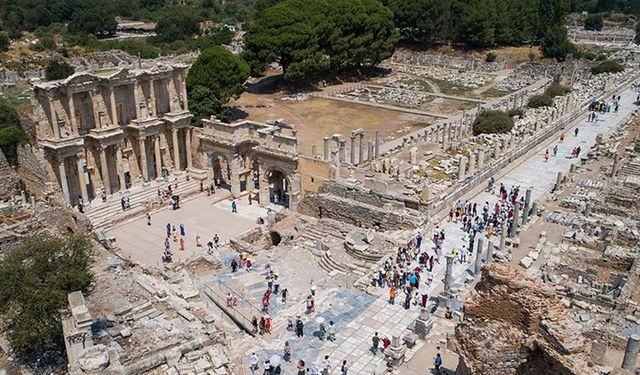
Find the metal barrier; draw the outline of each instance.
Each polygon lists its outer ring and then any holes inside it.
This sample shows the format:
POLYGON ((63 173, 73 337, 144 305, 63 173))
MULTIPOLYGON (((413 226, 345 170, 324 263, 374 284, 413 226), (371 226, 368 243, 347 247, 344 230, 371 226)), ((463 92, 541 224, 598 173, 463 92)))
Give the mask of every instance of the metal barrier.
POLYGON ((205 287, 204 291, 207 296, 224 312, 241 328, 254 337, 255 335, 253 331, 252 320, 254 316, 259 317, 262 313, 261 309, 250 303, 248 299, 243 294, 239 293, 226 285, 221 281, 219 280, 212 283, 208 283, 205 287), (227 294, 230 294, 237 298, 237 304, 230 306, 227 305, 227 294))

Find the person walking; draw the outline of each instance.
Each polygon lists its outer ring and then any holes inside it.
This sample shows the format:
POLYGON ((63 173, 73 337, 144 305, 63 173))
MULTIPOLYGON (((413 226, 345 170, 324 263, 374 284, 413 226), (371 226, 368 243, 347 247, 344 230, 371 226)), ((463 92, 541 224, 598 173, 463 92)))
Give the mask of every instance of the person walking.
POLYGON ((379 345, 380 339, 378 335, 378 332, 375 332, 374 336, 372 338, 372 345, 371 350, 374 355, 376 355, 378 351, 378 347, 379 345))
POLYGON ((328 375, 331 367, 329 360, 329 356, 327 355, 325 355, 324 359, 321 364, 321 374, 324 375, 328 375))
POLYGON ((150 226, 151 226, 151 216, 148 212, 146 213, 147 225, 150 226))
POLYGON ((579 129, 577 126, 574 131, 574 136, 577 137, 579 133, 579 129))
POLYGON ((186 232, 184 224, 181 223, 179 226, 180 231, 180 235, 183 236, 187 235, 186 234, 186 232))
POLYGON ((285 288, 282 290, 281 297, 281 301, 283 304, 286 303, 287 300, 288 290, 289 289, 285 288))
POLYGON ((290 362, 291 360, 291 354, 292 350, 290 345, 288 341, 285 342, 283 353, 284 352, 283 358, 286 362, 290 362))
POLYGON ((561 132, 560 137, 560 143, 561 143, 563 142, 565 137, 565 133, 563 132, 561 132))
POLYGON ((389 304, 394 305, 395 303, 396 291, 395 287, 392 286, 390 289, 389 294, 389 304))
POLYGON ((345 360, 344 359, 341 368, 341 375, 348 375, 348 370, 347 361, 345 360))
POLYGON ((329 324, 327 331, 327 340, 330 341, 335 341, 336 337, 336 327, 333 321, 330 321, 329 324))
POLYGON ((297 316, 295 330, 296 328, 296 336, 299 337, 303 337, 304 333, 303 331, 304 325, 304 324, 301 319, 300 316, 297 316))
POLYGON ((231 207, 232 209, 232 213, 237 213, 237 204, 235 200, 232 200, 231 207))
POLYGON ((442 360, 441 355, 442 354, 438 353, 437 354, 434 361, 434 367, 438 374, 440 373, 440 369, 442 365, 442 360))
POLYGON ((167 223, 166 227, 167 233, 167 237, 170 237, 171 235, 171 224, 169 223, 167 223))
POLYGON ((306 364, 304 360, 300 359, 297 364, 297 375, 304 375, 306 374, 305 370, 306 364))

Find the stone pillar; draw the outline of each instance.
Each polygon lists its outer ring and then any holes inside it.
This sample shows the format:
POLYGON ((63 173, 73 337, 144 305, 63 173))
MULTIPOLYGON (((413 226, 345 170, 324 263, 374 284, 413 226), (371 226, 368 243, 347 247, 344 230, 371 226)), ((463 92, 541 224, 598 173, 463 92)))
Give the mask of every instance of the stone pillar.
POLYGON ((562 177, 563 177, 561 172, 558 172, 556 181, 554 189, 554 191, 558 192, 561 186, 562 181, 562 177))
POLYGON ((418 318, 415 322, 414 329, 415 334, 422 339, 425 339, 426 335, 430 332, 433 326, 433 321, 430 316, 428 308, 421 308, 420 314, 418 318))
POLYGON ((155 137, 154 135, 154 152, 156 168, 156 178, 161 178, 162 176, 162 161, 161 157, 160 140, 160 135, 156 135, 155 137))
POLYGON ((486 261, 487 264, 492 262, 493 260, 493 245, 490 239, 488 242, 487 252, 486 261))
POLYGON ((58 161, 58 165, 60 181, 63 196, 66 202, 70 204, 71 202, 69 191, 68 183, 67 179, 66 168, 64 164, 64 159, 58 161))
POLYGON ((175 87, 173 83, 173 77, 172 77, 166 80, 166 89, 168 97, 169 103, 170 112, 175 112, 179 109, 177 108, 176 107, 176 92, 175 87))
POLYGON ((359 136, 359 147, 358 164, 361 164, 364 160, 364 133, 360 133, 359 136))
POLYGON ((504 223, 502 223, 501 226, 500 231, 501 229, 500 238, 500 249, 503 253, 505 251, 506 247, 506 227, 504 223))
POLYGON ((454 258, 450 255, 446 255, 446 266, 444 284, 444 288, 445 292, 450 292, 452 284, 452 271, 454 258))
POLYGON ((186 86, 186 73, 182 73, 180 83, 181 93, 181 97, 183 105, 183 110, 187 111, 188 109, 188 98, 186 86))
POLYGON ((154 80, 150 79, 149 81, 149 85, 150 99, 148 107, 149 109, 149 116, 152 117, 157 117, 156 108, 156 104, 155 87, 154 80))
POLYGON ((374 145, 372 141, 368 141, 367 144, 367 150, 368 150, 367 154, 368 156, 368 160, 373 160, 373 159, 375 155, 374 145))
POLYGON ((138 139, 139 143, 140 155, 140 164, 144 183, 145 181, 146 183, 149 179, 148 172, 147 157, 146 150, 145 138, 144 137, 138 139))
POLYGON ((619 168, 619 156, 616 152, 616 154, 614 154, 614 159, 611 173, 611 177, 613 177, 616 175, 619 168))
POLYGON ((189 127, 185 129, 185 140, 186 154, 187 168, 191 168, 192 166, 192 151, 191 146, 192 148, 191 137, 192 133, 191 128, 190 129, 189 127))
POLYGON ((97 130, 98 129, 102 128, 102 123, 101 123, 99 114, 97 108, 96 110, 95 96, 92 90, 90 91, 89 92, 89 96, 91 101, 92 109, 92 113, 94 122, 94 126, 97 130))
POLYGON ((180 169, 180 155, 179 151, 178 134, 178 129, 176 128, 172 128, 172 135, 173 149, 174 163, 174 167, 175 171, 179 171, 180 169))
POLYGON ((84 155, 82 153, 78 153, 76 156, 78 174, 79 178, 79 182, 81 194, 83 200, 85 204, 89 202, 87 187, 87 183, 85 177, 84 165, 85 165, 84 155))
POLYGON ((511 237, 516 237, 518 232, 519 232, 519 218, 520 204, 521 203, 517 202, 514 206, 514 212, 512 220, 513 220, 512 224, 511 237))
POLYGON ((530 187, 529 189, 526 190, 525 197, 525 201, 523 211, 523 219, 522 221, 524 225, 528 220, 528 219, 530 208, 531 195, 532 191, 530 187))
POLYGON ((474 274, 479 274, 482 264, 483 243, 483 239, 481 235, 480 235, 477 241, 476 252, 475 262, 474 267, 474 274))
POLYGON ((355 165, 356 165, 355 159, 356 157, 356 140, 355 135, 352 134, 351 137, 351 142, 350 147, 351 145, 350 154, 350 164, 355 165))
POLYGON ((117 110, 116 105, 115 92, 115 88, 112 86, 109 87, 110 103, 112 121, 112 125, 114 126, 118 126, 117 110))
POLYGON ((122 167, 123 163, 122 152, 122 148, 120 144, 116 145, 116 167, 119 183, 120 189, 126 188, 125 187, 125 185, 124 172, 122 167))
POLYGON ((78 135, 77 126, 75 109, 75 105, 72 93, 68 93, 69 103, 68 102, 70 114, 71 133, 75 135, 78 135))
POLYGON ((134 103, 136 114, 136 119, 138 120, 142 120, 140 105, 142 101, 142 99, 140 96, 140 86, 138 80, 134 81, 134 103))
POLYGON ((444 126, 439 127, 439 131, 440 129, 442 131, 441 135, 441 139, 442 147, 445 148, 446 138, 446 125, 442 125, 444 126))
POLYGON ((107 146, 100 146, 100 153, 101 173, 102 181, 105 192, 108 195, 112 193, 111 188, 110 179, 107 160, 106 151, 107 146))
POLYGON ((480 149, 482 150, 478 150, 478 169, 482 169, 484 165, 485 153, 484 149, 480 149))
POLYGON ((458 180, 464 180, 466 176, 465 170, 466 168, 466 159, 464 156, 460 156, 459 158, 458 173, 458 180))
POLYGON ((376 131, 375 134, 375 148, 374 157, 377 158, 379 157, 380 153, 380 135, 379 131, 376 131))
POLYGON ((49 95, 47 95, 48 104, 49 106, 49 110, 51 114, 51 118, 52 130, 56 139, 58 139, 61 137, 60 132, 60 128, 57 117, 53 98, 49 95))
POLYGON ((323 150, 323 160, 328 161, 330 157, 329 148, 329 137, 324 137, 323 140, 324 143, 323 144, 324 149, 323 150))
MULTIPOLYGON (((231 193, 233 197, 237 197, 241 194, 240 185, 240 165, 238 156, 231 161, 231 178, 230 182, 231 188, 231 193)), ((264 184, 268 190, 268 182, 264 184)))
POLYGON ((622 368, 631 371, 635 370, 638 353, 640 350, 640 335, 631 335, 628 339, 622 364, 622 368))
POLYGON ((469 155, 469 159, 468 172, 469 175, 473 175, 475 172, 476 156, 475 152, 471 152, 469 155))
POLYGON ((345 147, 346 141, 342 140, 340 140, 339 143, 339 150, 338 148, 339 154, 339 163, 344 163, 345 161, 345 147))

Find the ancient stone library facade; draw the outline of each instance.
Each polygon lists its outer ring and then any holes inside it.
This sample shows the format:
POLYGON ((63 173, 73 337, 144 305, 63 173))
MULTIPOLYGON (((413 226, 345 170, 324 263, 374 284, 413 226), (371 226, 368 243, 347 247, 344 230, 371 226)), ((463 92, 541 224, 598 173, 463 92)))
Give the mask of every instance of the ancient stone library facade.
POLYGON ((188 110, 185 80, 187 66, 159 66, 146 70, 121 70, 102 74, 83 73, 75 74, 64 80, 39 84, 34 87, 35 113, 37 121, 37 138, 45 154, 50 177, 59 184, 65 200, 73 205, 80 197, 86 202, 96 197, 103 191, 107 194, 160 177, 164 170, 180 170, 191 165, 189 124, 192 116, 188 110))
POLYGON ((185 83, 187 65, 157 65, 148 69, 120 69, 115 71, 94 73, 77 73, 64 80, 41 83, 34 86, 34 113, 38 143, 43 153, 50 180, 55 182, 66 202, 74 206, 81 199, 86 203, 100 197, 103 191, 107 196, 156 180, 161 181, 164 176, 187 170, 190 176, 201 180, 207 185, 214 181, 238 195, 245 191, 258 191, 258 200, 275 202, 292 208, 299 196, 300 184, 297 175, 297 138, 294 126, 277 121, 266 124, 247 121, 225 124, 214 119, 204 121, 204 128, 192 128, 185 83))

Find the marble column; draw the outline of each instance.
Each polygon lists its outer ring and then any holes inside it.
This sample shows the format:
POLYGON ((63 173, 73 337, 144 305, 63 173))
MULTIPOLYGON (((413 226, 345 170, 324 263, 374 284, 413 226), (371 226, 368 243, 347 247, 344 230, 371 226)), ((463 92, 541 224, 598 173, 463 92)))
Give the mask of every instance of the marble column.
POLYGON ((476 249, 476 254, 474 268, 474 274, 479 274, 482 264, 483 243, 483 239, 481 235, 478 236, 478 237, 476 249))
POLYGON ((160 140, 160 135, 155 135, 154 138, 154 153, 156 169, 156 178, 161 178, 162 176, 162 161, 161 157, 160 140))
POLYGON ((73 95, 73 93, 68 93, 69 103, 70 118, 71 128, 71 133, 75 135, 77 135, 78 134, 76 117, 75 106, 73 95))
POLYGON ((153 79, 150 79, 149 81, 149 85, 150 99, 148 107, 150 117, 157 117, 156 108, 155 84, 153 79))
POLYGON ((87 187, 87 183, 85 177, 84 167, 85 163, 84 156, 82 153, 78 153, 76 156, 77 167, 79 180, 80 189, 82 198, 86 205, 89 201, 87 187))
POLYGON ((191 141, 191 137, 192 131, 191 133, 191 128, 186 128, 185 133, 185 144, 186 150, 187 168, 191 168, 192 166, 192 152, 191 148, 192 144, 191 141))
POLYGON ((120 189, 126 188, 125 185, 124 173, 122 165, 123 165, 122 148, 120 144, 116 145, 116 167, 119 183, 120 189))
POLYGON ((351 142, 350 147, 351 145, 350 154, 350 164, 352 165, 356 165, 355 159, 356 155, 356 139, 355 135, 351 135, 351 142))
POLYGON ((459 158, 458 169, 458 180, 464 180, 466 176, 466 159, 464 156, 460 156, 459 158))
POLYGON ((142 116, 140 106, 141 102, 142 104, 142 99, 140 93, 141 89, 140 88, 139 82, 136 80, 134 83, 134 103, 136 115, 136 119, 139 121, 142 120, 142 116))
POLYGON ((172 138, 173 146, 174 166, 174 170, 179 172, 180 168, 180 155, 179 151, 178 134, 178 129, 176 128, 172 128, 172 138))
POLYGON ((484 165, 485 153, 484 149, 480 149, 482 150, 478 150, 478 169, 482 169, 484 165))
POLYGON ((360 133, 359 136, 359 147, 358 164, 361 164, 364 160, 364 133, 360 133))
POLYGON ((97 108, 96 107, 96 103, 95 96, 92 90, 90 91, 89 92, 89 96, 91 101, 92 115, 94 122, 94 128, 98 129, 102 128, 102 126, 97 108))
POLYGON ((561 186, 562 180, 563 177, 562 172, 558 172, 557 175, 554 191, 558 192, 561 186))
POLYGON ((487 264, 492 262, 493 260, 493 245, 491 240, 489 240, 488 243, 487 251, 486 262, 487 264))
POLYGON ((367 144, 367 151, 368 149, 367 157, 369 161, 373 160, 375 153, 374 149, 374 145, 372 141, 368 141, 367 144))
POLYGON ((111 114, 112 124, 113 126, 117 126, 119 123, 118 124, 117 112, 115 94, 115 88, 112 86, 109 87, 110 103, 111 114))
POLYGON ((503 253, 505 251, 506 247, 506 227, 504 223, 502 223, 500 229, 500 249, 503 253))
POLYGON ((323 140, 323 160, 328 161, 329 161, 330 156, 329 149, 329 137, 324 137, 323 140))
POLYGON ((374 151, 375 149, 374 156, 376 158, 378 158, 380 154, 380 135, 379 131, 376 131, 375 134, 375 142, 374 151))
POLYGON ((49 107, 49 108, 51 115, 51 120, 52 128, 54 135, 56 139, 60 139, 61 135, 60 134, 60 126, 58 122, 58 120, 55 109, 54 101, 52 97, 51 96, 47 96, 49 107))
POLYGON ((106 151, 107 146, 103 146, 101 145, 99 150, 100 152, 101 174, 103 186, 106 194, 112 194, 111 188, 110 179, 107 160, 106 151))
POLYGON ((472 151, 469 155, 468 169, 468 173, 469 175, 473 175, 475 173, 476 161, 476 153, 472 151))
POLYGON ((147 156, 145 137, 143 137, 138 139, 139 143, 140 157, 140 165, 144 182, 147 182, 149 179, 148 173, 147 156))
POLYGON ((446 267, 445 271, 444 288, 445 292, 449 292, 451 290, 452 282, 452 271, 454 258, 450 255, 445 255, 446 261, 446 267))
POLYGON ((531 199, 532 189, 530 188, 526 190, 525 197, 525 201, 523 210, 523 224, 527 222, 529 214, 530 208, 531 199))
POLYGON ((346 141, 342 140, 340 140, 339 143, 339 163, 344 163, 345 161, 345 145, 346 141))
POLYGON ((640 351, 640 335, 631 335, 628 339, 622 364, 622 368, 627 370, 632 371, 636 369, 636 365, 638 354, 640 351))
POLYGON ((512 224, 511 237, 516 237, 519 231, 520 207, 520 203, 516 202, 514 206, 514 211, 512 220, 512 224))
POLYGON ((62 159, 58 161, 58 165, 60 181, 63 196, 66 202, 70 204, 71 202, 68 183, 65 164, 64 163, 64 159, 62 159))
POLYGON ((181 85, 181 95, 183 107, 183 110, 188 110, 188 98, 186 86, 186 72, 181 75, 180 87, 181 85))
POLYGON ((165 86, 169 103, 169 107, 171 113, 177 111, 175 99, 175 89, 173 89, 173 80, 174 79, 170 78, 166 80, 165 81, 165 86))
MULTIPOLYGON (((237 156, 231 162, 231 179, 230 183, 231 187, 231 193, 233 197, 237 197, 241 194, 240 179, 240 162, 237 156)), ((265 186, 268 190, 268 183, 269 182, 265 183, 265 186)))

